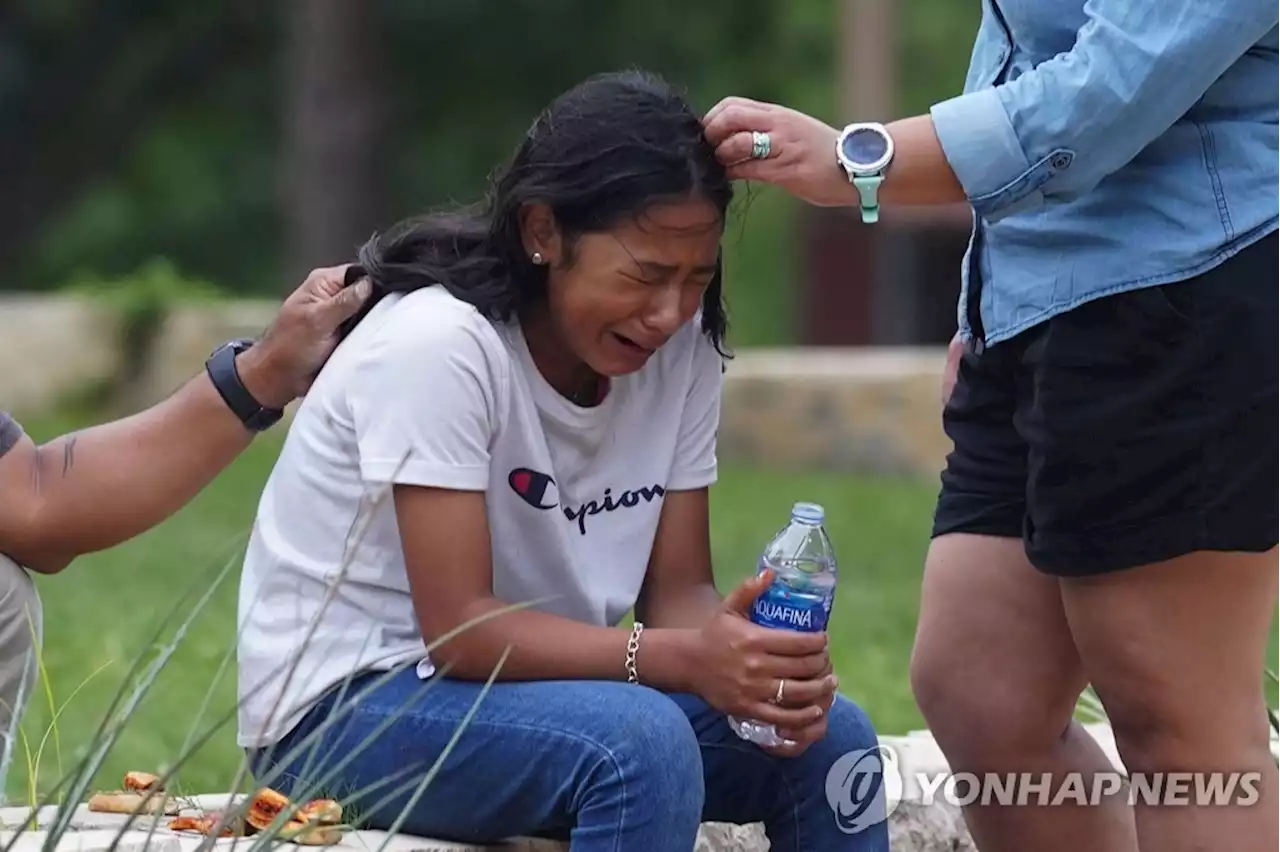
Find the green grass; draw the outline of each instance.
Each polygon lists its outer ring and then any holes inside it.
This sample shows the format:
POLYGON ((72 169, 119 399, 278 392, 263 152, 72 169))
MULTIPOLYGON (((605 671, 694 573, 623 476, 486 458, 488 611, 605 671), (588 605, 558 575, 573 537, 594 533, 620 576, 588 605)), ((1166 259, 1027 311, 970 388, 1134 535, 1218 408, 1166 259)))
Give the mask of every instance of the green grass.
MULTIPOLYGON (((238 558, 282 435, 265 435, 189 505, 163 525, 110 551, 84 557, 59 576, 37 578, 45 609, 43 660, 49 678, 33 695, 22 728, 33 752, 50 727, 51 706, 60 707, 56 743, 50 737, 40 762, 37 789, 45 791, 86 752, 105 712, 138 656, 152 657, 161 649, 148 646, 158 625, 201 576, 212 576, 231 559, 234 566, 135 712, 94 780, 93 788, 116 787, 125 770, 162 771, 189 746, 189 739, 229 713, 235 704, 234 632, 238 558)), ((844 692, 864 705, 883 734, 925 726, 910 693, 907 674, 934 489, 927 483, 867 479, 829 473, 783 473, 726 465, 713 495, 713 548, 722 592, 754 570, 761 546, 784 521, 795 499, 823 502, 843 570, 831 629, 834 665, 844 692)), ((241 765, 232 720, 182 767, 175 790, 182 793, 227 789, 241 765)), ((26 756, 19 745, 8 776, 8 794, 15 803, 30 799, 26 756)), ((47 419, 26 424, 37 440, 51 437, 72 425, 47 419)), ((1270 666, 1276 669, 1274 627, 1270 666)))

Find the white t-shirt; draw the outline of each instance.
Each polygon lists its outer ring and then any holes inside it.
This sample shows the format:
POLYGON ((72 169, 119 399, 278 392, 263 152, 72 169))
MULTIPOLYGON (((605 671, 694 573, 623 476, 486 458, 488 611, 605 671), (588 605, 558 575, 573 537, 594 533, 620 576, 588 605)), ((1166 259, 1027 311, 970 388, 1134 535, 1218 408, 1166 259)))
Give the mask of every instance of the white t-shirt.
POLYGON ((495 596, 509 604, 550 597, 539 609, 596 625, 616 625, 633 606, 643 582, 665 491, 701 488, 714 482, 723 361, 695 321, 683 328, 637 372, 614 380, 605 401, 593 408, 577 407, 555 391, 534 366, 517 322, 492 322, 439 286, 381 300, 337 349, 300 406, 261 499, 241 581, 239 609, 240 746, 259 747, 273 743, 294 726, 316 698, 355 671, 387 668, 416 661, 424 678, 433 672, 413 610, 389 482, 486 492, 495 596))

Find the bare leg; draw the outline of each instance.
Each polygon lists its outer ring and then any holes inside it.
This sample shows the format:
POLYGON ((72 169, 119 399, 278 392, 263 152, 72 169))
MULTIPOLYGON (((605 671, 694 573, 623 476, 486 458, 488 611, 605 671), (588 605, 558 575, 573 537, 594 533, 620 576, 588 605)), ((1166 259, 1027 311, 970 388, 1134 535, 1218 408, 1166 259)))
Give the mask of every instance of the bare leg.
MULTIPOLYGON (((1075 703, 1087 682, 1066 621, 1057 580, 1037 572, 1027 561, 1020 540, 951 533, 935 539, 928 555, 911 675, 917 701, 953 772, 1052 773, 1056 779, 1071 771, 1084 773, 1090 789, 1092 772, 1110 770, 1112 766, 1093 738, 1071 719, 1075 703)), ((966 808, 965 818, 978 848, 985 852, 1078 852, 1137 852, 1131 812, 1122 799, 1104 807, 1038 806, 1032 803, 1005 807, 977 802, 966 808)))
POLYGON ((1142 852, 1189 852, 1203 850, 1250 852, 1277 849, 1277 770, 1270 751, 1263 682, 1266 642, 1277 599, 1277 560, 1275 550, 1267 554, 1196 553, 1163 563, 1086 579, 1063 580, 1062 586, 1067 618, 1088 674, 1111 718, 1122 760, 1130 772, 1258 772, 1257 801, 1250 805, 1194 806, 1195 784, 1189 786, 1193 806, 1148 806, 1141 789, 1134 792, 1137 834, 1142 852))

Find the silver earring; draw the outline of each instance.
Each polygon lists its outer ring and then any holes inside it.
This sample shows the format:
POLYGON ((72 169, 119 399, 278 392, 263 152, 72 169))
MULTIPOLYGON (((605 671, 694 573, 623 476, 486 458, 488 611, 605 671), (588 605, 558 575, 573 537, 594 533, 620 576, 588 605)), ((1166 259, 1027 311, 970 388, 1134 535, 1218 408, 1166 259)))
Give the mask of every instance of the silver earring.
POLYGON ((531 258, 532 262, 537 265, 541 265, 543 262, 543 255, 539 252, 534 252, 531 258))

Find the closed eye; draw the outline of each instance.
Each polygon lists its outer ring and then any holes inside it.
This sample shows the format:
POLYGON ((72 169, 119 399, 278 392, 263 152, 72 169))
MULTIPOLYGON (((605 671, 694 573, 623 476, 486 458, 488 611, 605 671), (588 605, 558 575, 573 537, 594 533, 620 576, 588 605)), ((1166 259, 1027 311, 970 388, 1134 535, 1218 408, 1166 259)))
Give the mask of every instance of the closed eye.
MULTIPOLYGON (((709 274, 690 276, 684 280, 683 285, 687 287, 692 287, 701 289, 708 287, 712 279, 713 275, 709 274)), ((633 282, 643 286, 663 286, 667 283, 667 279, 655 278, 643 278, 623 273, 624 277, 633 282)))
MULTIPOLYGON (((648 261, 637 261, 637 265, 647 274, 654 277, 666 278, 679 273, 680 267, 648 261)), ((692 271, 693 276, 712 276, 717 268, 714 264, 695 267, 692 271)))

